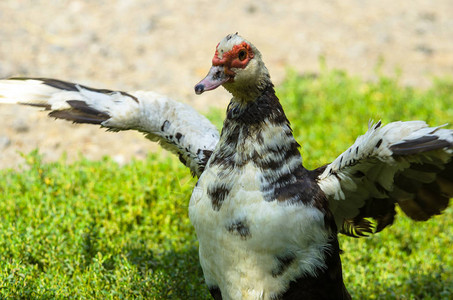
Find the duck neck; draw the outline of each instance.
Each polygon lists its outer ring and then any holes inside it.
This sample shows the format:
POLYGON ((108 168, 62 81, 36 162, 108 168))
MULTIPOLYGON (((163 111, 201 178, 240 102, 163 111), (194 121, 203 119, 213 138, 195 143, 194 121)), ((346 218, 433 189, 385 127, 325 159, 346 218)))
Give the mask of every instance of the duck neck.
POLYGON ((211 165, 216 164, 224 168, 239 168, 244 165, 251 162, 269 175, 273 174, 283 167, 286 169, 284 173, 296 176, 301 175, 299 171, 303 169, 301 156, 298 150, 299 145, 295 140, 293 136, 290 124, 276 95, 272 84, 270 83, 264 88, 259 96, 252 101, 248 100, 245 104, 237 101, 233 98, 228 106, 227 113, 217 150, 211 161, 211 165), (290 172, 295 170, 295 174, 290 172))
POLYGON ((240 97, 247 94, 245 93, 235 93, 227 109, 227 114, 224 125, 234 124, 240 126, 262 126, 265 124, 270 124, 278 126, 287 127, 291 130, 289 122, 275 93, 272 82, 251 92, 249 96, 254 94, 254 97, 240 97))

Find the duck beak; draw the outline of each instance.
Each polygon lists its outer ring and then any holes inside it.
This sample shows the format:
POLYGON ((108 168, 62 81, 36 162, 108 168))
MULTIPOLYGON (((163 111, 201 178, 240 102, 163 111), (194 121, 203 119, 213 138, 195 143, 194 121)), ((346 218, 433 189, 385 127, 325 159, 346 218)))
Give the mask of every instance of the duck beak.
POLYGON ((225 73, 224 67, 223 65, 220 65, 216 66, 212 66, 206 77, 202 80, 196 85, 195 86, 195 93, 199 95, 206 91, 212 90, 218 87, 228 81, 231 77, 225 73))

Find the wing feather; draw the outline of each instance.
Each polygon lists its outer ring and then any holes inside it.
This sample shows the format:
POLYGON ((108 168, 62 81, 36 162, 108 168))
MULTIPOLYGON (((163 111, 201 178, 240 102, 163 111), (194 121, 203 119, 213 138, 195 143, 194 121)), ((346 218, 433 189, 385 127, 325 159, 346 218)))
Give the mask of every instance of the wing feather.
POLYGON ((426 220, 432 216, 440 213, 448 206, 449 200, 453 195, 453 131, 439 127, 428 127, 425 122, 419 121, 410 122, 393 122, 381 128, 381 121, 376 124, 370 124, 367 133, 359 137, 353 145, 333 162, 325 167, 324 171, 317 178, 319 185, 329 199, 329 205, 340 231, 351 236, 362 236, 381 231, 385 227, 393 223, 396 202, 406 214, 414 220, 426 220))
POLYGON ((207 162, 219 139, 219 132, 210 121, 189 106, 153 92, 146 92, 142 91, 132 92, 114 91, 106 89, 97 89, 78 84, 55 79, 41 78, 12 78, 10 79, 0 80, 0 103, 21 104, 42 107, 50 111, 49 116, 78 123, 98 124, 113 131, 128 130, 136 130, 144 133, 148 139, 159 142, 166 149, 178 155, 181 161, 188 167, 194 175, 198 176, 202 173, 207 162))

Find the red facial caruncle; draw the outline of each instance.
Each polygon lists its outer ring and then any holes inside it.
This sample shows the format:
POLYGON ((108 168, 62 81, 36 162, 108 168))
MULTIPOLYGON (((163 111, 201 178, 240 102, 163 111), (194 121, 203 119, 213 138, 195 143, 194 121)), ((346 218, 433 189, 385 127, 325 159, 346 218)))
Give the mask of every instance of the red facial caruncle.
POLYGON ((242 42, 241 44, 233 46, 231 50, 222 54, 222 58, 219 58, 218 45, 217 46, 215 54, 211 64, 214 66, 224 66, 224 70, 227 75, 233 76, 235 75, 231 68, 245 68, 249 61, 254 57, 254 53, 250 45, 246 42, 242 42))

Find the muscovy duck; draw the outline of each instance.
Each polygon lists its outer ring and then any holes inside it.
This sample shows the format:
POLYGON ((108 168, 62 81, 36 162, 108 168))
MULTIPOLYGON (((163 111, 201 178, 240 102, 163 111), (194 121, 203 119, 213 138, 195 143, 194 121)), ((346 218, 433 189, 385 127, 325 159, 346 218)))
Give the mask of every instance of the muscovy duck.
POLYGON ((380 122, 370 125, 369 130, 331 164, 312 171, 305 169, 288 120, 275 94, 269 73, 257 48, 236 33, 225 37, 217 46, 209 74, 194 87, 197 94, 222 86, 233 95, 228 107, 220 139, 194 189, 189 206, 189 215, 198 236, 200 260, 206 281, 215 299, 350 299, 343 282, 339 247, 337 237, 338 230, 351 235, 363 235, 381 230, 393 222, 395 202, 411 217, 417 220, 424 220, 444 209, 453 195, 453 131, 439 128, 430 128, 423 122, 396 122, 382 127, 380 122), (376 228, 367 219, 374 218, 376 228))
POLYGON ((218 44, 209 73, 195 88, 197 94, 222 86, 234 95, 228 107, 221 135, 207 119, 188 106, 152 92, 125 92, 91 88, 81 85, 54 79, 38 78, 13 78, 0 81, 0 103, 18 103, 43 107, 50 112, 50 116, 80 123, 99 124, 113 131, 133 129, 143 132, 148 139, 159 142, 163 147, 177 154, 181 160, 199 179, 193 191, 189 206, 189 216, 196 230, 200 246, 200 261, 208 288, 215 299, 350 299, 349 295, 343 283, 337 236, 338 232, 353 236, 362 236, 378 232, 393 223, 396 203, 412 219, 425 220, 446 208, 453 193, 453 131, 438 127, 428 127, 423 121, 395 122, 382 127, 381 122, 369 125, 369 130, 332 163, 314 170, 305 169, 288 121, 276 96, 269 74, 256 47, 236 33, 227 36, 218 44))

